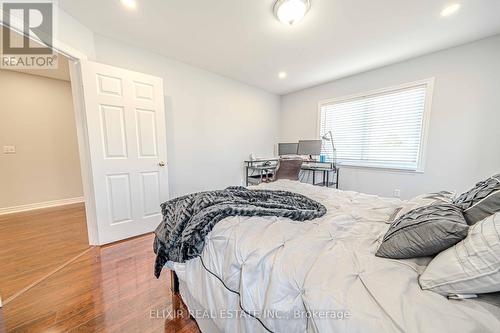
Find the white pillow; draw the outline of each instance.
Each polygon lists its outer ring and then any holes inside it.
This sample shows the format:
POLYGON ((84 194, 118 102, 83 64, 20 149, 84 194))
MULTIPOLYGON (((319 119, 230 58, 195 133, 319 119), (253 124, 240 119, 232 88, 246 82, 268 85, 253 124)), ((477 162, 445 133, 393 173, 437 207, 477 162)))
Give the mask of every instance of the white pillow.
POLYGON ((400 207, 396 209, 386 222, 390 224, 398 219, 405 214, 417 208, 433 204, 442 203, 451 203, 455 196, 455 192, 442 191, 435 193, 428 193, 417 196, 407 201, 400 207))
POLYGON ((463 240, 452 247, 442 252, 433 259, 418 280, 423 290, 431 290, 443 295, 447 296, 455 294, 475 294, 495 292, 500 291, 500 213, 490 216, 470 227, 467 237, 463 240))

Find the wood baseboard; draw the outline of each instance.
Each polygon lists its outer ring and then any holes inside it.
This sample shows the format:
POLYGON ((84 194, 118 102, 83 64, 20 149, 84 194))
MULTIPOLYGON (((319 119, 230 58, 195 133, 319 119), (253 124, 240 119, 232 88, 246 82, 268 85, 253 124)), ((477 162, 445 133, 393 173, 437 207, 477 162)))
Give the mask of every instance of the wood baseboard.
POLYGON ((15 213, 40 209, 53 207, 66 205, 84 202, 84 197, 76 197, 74 198, 69 198, 56 200, 37 203, 28 204, 24 205, 0 208, 0 215, 10 214, 15 213))

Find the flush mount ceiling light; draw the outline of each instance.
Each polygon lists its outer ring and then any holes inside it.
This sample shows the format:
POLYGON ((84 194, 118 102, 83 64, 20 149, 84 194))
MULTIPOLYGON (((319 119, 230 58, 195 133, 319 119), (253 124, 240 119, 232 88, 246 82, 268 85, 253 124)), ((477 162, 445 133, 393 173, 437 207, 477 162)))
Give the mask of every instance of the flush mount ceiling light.
POLYGON ((309 0, 277 0, 274 5, 274 14, 279 21, 285 24, 293 25, 295 23, 301 20, 305 15, 309 9, 311 4, 309 0))
POLYGON ((459 10, 461 6, 459 3, 454 3, 456 4, 452 4, 444 8, 441 12, 441 16, 446 17, 447 17, 455 13, 459 10))
POLYGON ((278 77, 281 79, 285 79, 287 77, 287 73, 284 71, 282 71, 278 73, 278 77))
POLYGON ((137 4, 135 0, 120 0, 123 5, 129 9, 135 9, 137 6, 137 4))

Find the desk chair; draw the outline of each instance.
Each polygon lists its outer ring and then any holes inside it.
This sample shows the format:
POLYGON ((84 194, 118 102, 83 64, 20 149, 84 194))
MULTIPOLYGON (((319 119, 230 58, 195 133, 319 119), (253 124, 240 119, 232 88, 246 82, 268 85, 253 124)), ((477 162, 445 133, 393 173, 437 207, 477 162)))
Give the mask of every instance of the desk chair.
POLYGON ((300 173, 303 160, 301 159, 280 159, 278 168, 276 172, 273 180, 284 179, 295 180, 299 180, 299 173, 300 173))

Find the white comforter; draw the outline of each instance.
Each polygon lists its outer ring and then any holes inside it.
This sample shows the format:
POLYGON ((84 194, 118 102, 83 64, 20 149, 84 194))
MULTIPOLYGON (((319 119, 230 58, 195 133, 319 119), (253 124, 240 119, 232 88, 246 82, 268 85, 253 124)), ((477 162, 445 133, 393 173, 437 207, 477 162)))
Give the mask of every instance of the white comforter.
POLYGON ((262 185, 258 188, 282 189, 301 193, 324 204, 329 211, 324 217, 306 222, 295 222, 288 219, 268 217, 231 217, 219 222, 207 238, 202 257, 180 264, 172 264, 181 282, 181 295, 204 332, 362 332, 500 332, 500 308, 478 300, 451 300, 430 291, 421 291, 417 279, 430 259, 396 260, 378 258, 373 255, 388 227, 384 222, 399 204, 399 200, 317 187, 290 181, 279 181, 262 185))

